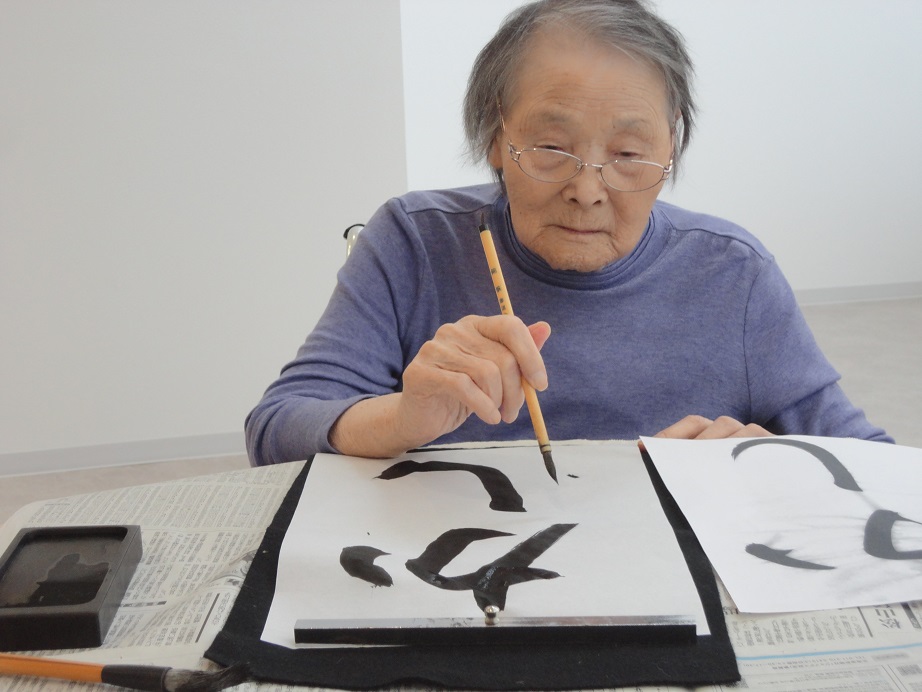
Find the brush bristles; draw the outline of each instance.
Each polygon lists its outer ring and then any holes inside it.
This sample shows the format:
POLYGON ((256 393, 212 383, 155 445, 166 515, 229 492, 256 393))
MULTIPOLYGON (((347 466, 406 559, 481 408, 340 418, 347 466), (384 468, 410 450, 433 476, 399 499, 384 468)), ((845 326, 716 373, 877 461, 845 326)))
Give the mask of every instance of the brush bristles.
POLYGON ((543 446, 541 449, 542 455, 546 469, 552 479, 556 482, 558 482, 555 463, 554 463, 549 446, 548 445, 546 450, 543 446))
POLYGON ((237 685, 245 681, 248 677, 248 672, 246 666, 242 664, 237 664, 221 670, 212 672, 192 670, 171 669, 166 673, 163 684, 164 692, 213 692, 237 685))

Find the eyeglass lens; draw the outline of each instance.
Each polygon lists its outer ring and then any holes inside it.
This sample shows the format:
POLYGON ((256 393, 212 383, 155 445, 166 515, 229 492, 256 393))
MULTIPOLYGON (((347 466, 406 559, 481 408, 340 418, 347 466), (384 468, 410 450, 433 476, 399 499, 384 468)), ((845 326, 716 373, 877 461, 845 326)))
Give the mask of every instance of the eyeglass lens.
MULTIPOLYGON (((569 153, 548 149, 527 149, 519 152, 517 163, 526 175, 543 182, 563 182, 575 176, 582 168, 582 161, 569 153)), ((600 168, 603 181, 612 188, 622 191, 641 191, 653 187, 664 178, 665 168, 657 164, 650 162, 628 160, 608 162, 600 168)))

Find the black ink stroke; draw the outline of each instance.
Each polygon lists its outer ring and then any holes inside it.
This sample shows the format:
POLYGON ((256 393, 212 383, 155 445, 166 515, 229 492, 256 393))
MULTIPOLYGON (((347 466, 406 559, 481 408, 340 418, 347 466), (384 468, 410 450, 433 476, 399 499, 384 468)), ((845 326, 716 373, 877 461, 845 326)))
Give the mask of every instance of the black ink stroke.
POLYGON ((742 452, 752 447, 767 444, 783 445, 795 447, 809 453, 822 463, 832 476, 836 486, 848 490, 863 492, 862 488, 858 485, 853 476, 839 460, 836 456, 827 450, 817 445, 799 440, 780 438, 759 438, 744 441, 736 446, 731 453, 732 458, 736 459, 742 452))
POLYGON ((754 543, 746 546, 745 551, 749 554, 766 561, 783 566, 801 569, 818 570, 826 570, 835 569, 835 566, 829 566, 790 557, 789 554, 791 550, 783 550, 772 548, 763 544, 759 544, 754 543))
POLYGON ((370 583, 375 586, 393 586, 393 580, 389 573, 381 567, 373 564, 374 560, 378 557, 390 554, 373 547, 361 545, 357 546, 346 546, 340 553, 340 564, 349 575, 370 583))
POLYGON ((472 473, 478 478, 491 499, 489 507, 495 511, 516 512, 525 512, 523 500, 520 494, 516 491, 508 477, 499 470, 487 466, 439 461, 417 462, 413 460, 405 460, 389 467, 377 477, 384 480, 390 480, 400 478, 418 472, 451 471, 464 471, 472 473))
POLYGON ((892 532, 894 524, 898 521, 904 521, 922 525, 922 522, 908 519, 891 510, 876 510, 869 517, 865 527, 864 542, 864 551, 871 556, 888 560, 909 560, 922 559, 922 549, 902 551, 897 550, 893 543, 892 532))
POLYGON ((514 535, 509 533, 490 529, 471 528, 450 529, 431 542, 419 557, 410 559, 405 563, 408 570, 424 581, 442 589, 451 590, 466 590, 471 587, 461 581, 464 577, 445 577, 439 573, 443 568, 475 541, 514 535))
POLYGON ((478 606, 481 610, 490 604, 504 610, 509 586, 540 579, 552 579, 561 576, 556 572, 530 567, 531 563, 541 555, 560 538, 574 528, 577 524, 554 524, 530 537, 499 558, 468 574, 451 577, 443 575, 439 572, 455 557, 474 541, 513 534, 487 529, 467 528, 446 531, 432 542, 419 557, 408 560, 405 564, 408 570, 423 581, 439 588, 456 591, 471 590, 478 606))

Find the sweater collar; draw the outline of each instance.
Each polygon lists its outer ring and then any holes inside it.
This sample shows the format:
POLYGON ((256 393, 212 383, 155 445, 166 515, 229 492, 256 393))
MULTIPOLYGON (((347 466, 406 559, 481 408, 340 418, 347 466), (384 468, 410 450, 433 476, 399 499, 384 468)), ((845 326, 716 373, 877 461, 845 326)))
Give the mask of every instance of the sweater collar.
POLYGON ((553 269, 539 256, 524 246, 513 231, 508 199, 502 194, 494 205, 491 222, 495 233, 500 239, 505 251, 522 271, 541 282, 565 288, 588 290, 608 288, 625 283, 641 273, 655 261, 668 241, 667 221, 654 206, 646 228, 635 248, 627 255, 593 272, 583 272, 553 269))

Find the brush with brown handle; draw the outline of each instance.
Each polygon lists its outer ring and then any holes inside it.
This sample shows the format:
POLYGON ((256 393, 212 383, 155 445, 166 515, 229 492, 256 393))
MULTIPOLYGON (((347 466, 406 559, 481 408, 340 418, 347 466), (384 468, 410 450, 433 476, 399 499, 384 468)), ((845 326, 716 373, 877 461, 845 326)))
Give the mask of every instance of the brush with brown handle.
POLYGON ((240 664, 216 671, 183 670, 174 668, 140 665, 106 665, 11 654, 0 654, 0 674, 53 678, 74 681, 108 684, 130 689, 154 692, 215 692, 239 684, 247 679, 248 673, 245 666, 240 664))

